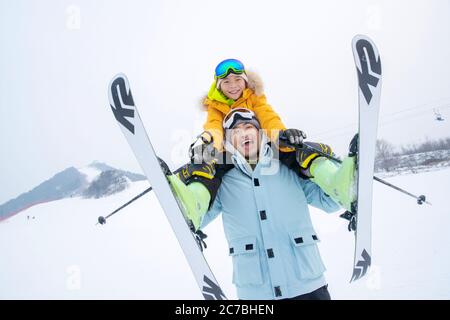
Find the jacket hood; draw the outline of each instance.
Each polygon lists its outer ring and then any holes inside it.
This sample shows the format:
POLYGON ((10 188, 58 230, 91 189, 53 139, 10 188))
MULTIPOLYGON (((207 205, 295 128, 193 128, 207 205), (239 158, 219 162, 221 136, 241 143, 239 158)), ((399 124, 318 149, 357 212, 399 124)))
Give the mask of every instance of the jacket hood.
POLYGON ((254 92, 256 96, 260 96, 264 94, 264 87, 263 82, 261 78, 257 73, 252 71, 248 71, 247 74, 248 80, 248 88, 249 88, 254 92))

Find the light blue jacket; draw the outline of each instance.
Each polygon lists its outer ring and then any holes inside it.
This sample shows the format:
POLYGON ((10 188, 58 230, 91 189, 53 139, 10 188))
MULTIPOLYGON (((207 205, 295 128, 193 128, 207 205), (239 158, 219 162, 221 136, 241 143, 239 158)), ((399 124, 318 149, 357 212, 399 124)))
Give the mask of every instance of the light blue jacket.
POLYGON ((313 182, 301 178, 293 171, 273 157, 273 151, 267 143, 263 142, 258 165, 253 170, 239 153, 235 152, 232 157, 235 167, 225 174, 213 205, 203 218, 202 228, 222 213, 224 230, 229 246, 229 252, 233 260, 233 282, 236 286, 238 299, 283 299, 311 292, 326 284, 323 274, 326 269, 320 256, 317 244, 320 240, 312 225, 308 204, 329 212, 333 212, 341 208, 313 182))

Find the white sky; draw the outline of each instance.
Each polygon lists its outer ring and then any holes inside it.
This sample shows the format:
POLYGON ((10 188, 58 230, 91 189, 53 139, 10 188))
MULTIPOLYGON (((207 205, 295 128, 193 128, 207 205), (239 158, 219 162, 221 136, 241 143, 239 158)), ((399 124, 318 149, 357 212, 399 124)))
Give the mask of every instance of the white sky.
POLYGON ((356 76, 350 44, 353 36, 359 33, 367 34, 376 42, 382 58, 383 82, 379 136, 397 144, 450 135, 450 0, 396 1, 221 1, 194 0, 186 1, 14 1, 0 0, 0 162, 0 203, 25 192, 57 172, 70 166, 83 166, 96 159, 118 167, 139 172, 139 167, 114 120, 108 105, 107 86, 114 73, 125 72, 130 80, 135 101, 156 148, 172 165, 181 164, 191 137, 198 133, 205 118, 196 105, 212 83, 214 66, 222 59, 233 57, 240 59, 250 69, 256 70, 264 80, 268 101, 280 115, 287 126, 303 129, 310 137, 332 145, 338 153, 345 153, 348 142, 356 129, 357 113, 357 97, 356 76), (433 107, 438 107, 446 122, 434 121, 433 107))

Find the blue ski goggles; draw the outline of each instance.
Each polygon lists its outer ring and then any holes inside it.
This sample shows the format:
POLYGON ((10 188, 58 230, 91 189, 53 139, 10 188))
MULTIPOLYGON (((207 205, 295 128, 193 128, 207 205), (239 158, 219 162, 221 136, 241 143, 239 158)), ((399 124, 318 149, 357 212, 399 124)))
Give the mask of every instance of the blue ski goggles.
POLYGON ((230 74, 230 73, 241 74, 245 72, 245 69, 243 64, 239 60, 233 59, 226 59, 218 64, 215 70, 215 75, 216 79, 220 79, 224 78, 230 74))

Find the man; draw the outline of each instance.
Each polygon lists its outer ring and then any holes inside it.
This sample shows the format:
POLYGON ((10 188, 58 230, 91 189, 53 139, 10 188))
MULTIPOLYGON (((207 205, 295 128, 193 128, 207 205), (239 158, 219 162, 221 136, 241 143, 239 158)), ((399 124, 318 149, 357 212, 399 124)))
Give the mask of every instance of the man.
POLYGON ((223 175, 221 184, 211 204, 207 186, 197 181, 185 186, 175 177, 170 180, 175 192, 186 206, 186 212, 196 228, 203 228, 221 213, 225 233, 229 246, 229 253, 233 260, 233 282, 236 286, 239 299, 330 299, 324 274, 325 267, 320 256, 317 244, 320 240, 312 225, 308 205, 314 206, 328 212, 333 212, 341 208, 337 201, 348 207, 354 197, 353 189, 354 159, 345 160, 344 165, 339 166, 327 159, 316 154, 297 153, 295 162, 290 169, 274 155, 274 151, 252 112, 232 111, 224 122, 225 136, 225 148, 230 154, 234 166, 223 175), (323 190, 327 190, 333 197, 328 196, 323 190))

